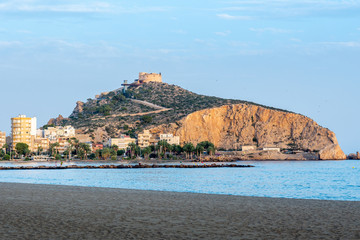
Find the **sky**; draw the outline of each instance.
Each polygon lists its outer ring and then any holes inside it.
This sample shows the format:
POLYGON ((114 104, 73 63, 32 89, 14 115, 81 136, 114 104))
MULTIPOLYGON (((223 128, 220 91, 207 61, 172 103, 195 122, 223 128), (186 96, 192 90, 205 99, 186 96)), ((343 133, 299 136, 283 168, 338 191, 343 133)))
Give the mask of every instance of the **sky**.
POLYGON ((85 101, 99 93, 119 88, 124 79, 131 81, 138 78, 138 72, 161 72, 165 82, 177 85, 194 92, 219 97, 246 100, 303 114, 313 119, 322 126, 334 131, 345 154, 360 151, 359 104, 360 78, 360 0, 223 0, 176 1, 172 0, 134 1, 112 0, 2 0, 0 4, 0 109, 0 130, 10 133, 10 118, 22 114, 32 117, 37 116, 39 126, 46 124, 48 120, 61 114, 65 117, 70 115, 77 101, 85 101))

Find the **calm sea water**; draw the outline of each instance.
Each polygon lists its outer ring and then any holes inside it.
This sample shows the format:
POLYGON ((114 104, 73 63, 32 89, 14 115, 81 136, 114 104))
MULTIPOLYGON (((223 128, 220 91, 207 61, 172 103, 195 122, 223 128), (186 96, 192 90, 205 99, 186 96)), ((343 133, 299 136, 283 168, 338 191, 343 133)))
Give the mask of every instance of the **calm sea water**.
POLYGON ((85 186, 149 190, 170 191, 236 195, 290 198, 317 199, 339 200, 360 201, 360 161, 297 161, 275 162, 269 161, 267 162, 241 162, 241 164, 251 164, 257 166, 253 168, 212 168, 190 169, 79 169, 53 170, 12 170, 0 171, 0 182, 7 182, 85 186))

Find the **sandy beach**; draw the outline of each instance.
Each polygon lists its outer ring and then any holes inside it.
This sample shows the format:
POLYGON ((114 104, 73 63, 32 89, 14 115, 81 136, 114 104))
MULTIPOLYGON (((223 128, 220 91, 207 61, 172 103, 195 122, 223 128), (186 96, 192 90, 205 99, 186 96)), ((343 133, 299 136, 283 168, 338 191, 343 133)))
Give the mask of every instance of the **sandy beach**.
POLYGON ((0 239, 198 239, 202 238, 209 239, 360 239, 360 202, 289 199, 249 197, 220 195, 130 190, 119 189, 27 184, 7 183, 0 183, 0 239))

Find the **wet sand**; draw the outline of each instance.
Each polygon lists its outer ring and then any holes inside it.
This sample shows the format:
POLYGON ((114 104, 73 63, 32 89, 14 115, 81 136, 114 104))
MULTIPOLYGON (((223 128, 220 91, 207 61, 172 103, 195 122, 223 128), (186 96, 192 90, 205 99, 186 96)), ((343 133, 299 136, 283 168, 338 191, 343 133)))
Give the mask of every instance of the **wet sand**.
POLYGON ((0 239, 197 239, 201 238, 210 239, 360 239, 360 202, 289 199, 249 197, 220 195, 131 190, 117 189, 63 186, 8 183, 0 183, 0 239))

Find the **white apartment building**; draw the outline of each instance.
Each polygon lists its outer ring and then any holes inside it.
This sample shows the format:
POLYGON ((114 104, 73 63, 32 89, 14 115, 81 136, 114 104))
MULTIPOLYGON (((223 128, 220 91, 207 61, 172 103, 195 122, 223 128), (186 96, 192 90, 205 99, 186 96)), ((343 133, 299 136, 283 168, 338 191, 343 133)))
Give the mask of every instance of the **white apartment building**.
POLYGON ((180 143, 180 137, 178 136, 173 136, 173 134, 160 134, 160 141, 162 140, 166 140, 169 144, 173 145, 174 144, 179 145, 180 143))
POLYGON ((130 142, 131 143, 135 143, 136 141, 136 139, 129 136, 122 135, 120 138, 110 138, 106 144, 109 148, 110 147, 114 145, 118 146, 119 149, 124 149, 128 148, 130 142))
POLYGON ((66 126, 61 126, 51 127, 42 130, 40 129, 37 130, 37 136, 42 138, 46 138, 50 140, 52 142, 56 141, 59 138, 71 138, 76 136, 75 132, 75 128, 70 125, 66 126))

